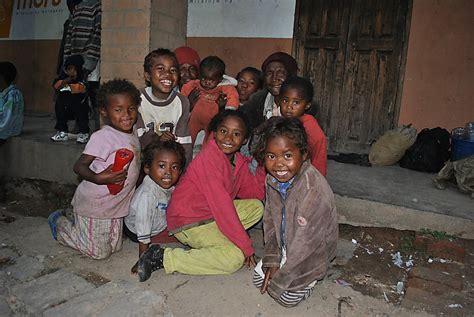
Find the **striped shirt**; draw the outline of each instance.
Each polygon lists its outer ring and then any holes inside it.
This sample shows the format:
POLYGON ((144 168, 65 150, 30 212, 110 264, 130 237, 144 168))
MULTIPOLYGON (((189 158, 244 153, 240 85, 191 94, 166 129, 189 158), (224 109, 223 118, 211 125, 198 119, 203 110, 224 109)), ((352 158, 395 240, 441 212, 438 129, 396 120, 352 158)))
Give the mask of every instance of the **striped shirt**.
POLYGON ((79 54, 83 56, 85 62, 83 68, 89 71, 94 70, 100 58, 101 30, 101 1, 97 0, 83 0, 75 8, 67 29, 66 40, 64 48, 64 61, 71 55, 79 54))

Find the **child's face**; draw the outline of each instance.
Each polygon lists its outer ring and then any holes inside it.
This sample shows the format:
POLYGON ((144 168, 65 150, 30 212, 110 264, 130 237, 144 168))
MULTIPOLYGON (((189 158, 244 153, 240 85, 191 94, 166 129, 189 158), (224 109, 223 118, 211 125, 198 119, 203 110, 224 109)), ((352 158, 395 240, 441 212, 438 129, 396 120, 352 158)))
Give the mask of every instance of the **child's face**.
POLYGON ((75 66, 73 65, 68 65, 65 70, 65 73, 70 77, 74 79, 76 79, 77 75, 77 70, 75 66))
POLYGON ((194 80, 198 78, 199 74, 198 70, 195 66, 188 63, 184 63, 184 64, 179 65, 180 77, 179 82, 180 86, 182 86, 191 80, 194 80))
POLYGON ((274 62, 270 62, 267 66, 265 70, 264 77, 265 85, 268 91, 274 96, 278 96, 282 83, 288 78, 288 73, 284 64, 275 60, 274 62))
POLYGON ((174 152, 170 151, 157 151, 154 156, 154 158, 150 166, 145 166, 144 169, 145 173, 157 184, 163 188, 168 189, 172 187, 178 181, 180 174, 180 170, 181 162, 178 155, 174 152))
POLYGON ((206 90, 211 90, 215 88, 220 83, 222 79, 222 75, 220 71, 215 69, 211 69, 205 68, 202 71, 200 79, 200 83, 203 89, 206 90))
POLYGON ((248 72, 244 72, 242 73, 241 73, 237 80, 238 80, 237 89, 239 96, 239 98, 240 102, 244 102, 248 100, 251 94, 253 94, 258 89, 257 84, 258 86, 258 81, 254 73, 248 72))
POLYGON ((246 136, 246 128, 243 122, 238 117, 232 116, 228 116, 219 124, 215 133, 215 140, 219 148, 226 154, 229 159, 238 151, 240 150, 241 146, 247 142, 246 136))
POLYGON ((307 158, 307 154, 302 154, 300 149, 298 148, 293 140, 285 136, 278 136, 269 140, 266 147, 264 163, 266 170, 276 179, 280 182, 286 182, 293 178, 300 170, 303 163, 307 158))
POLYGON ((145 79, 150 82, 152 89, 153 94, 157 97, 161 99, 166 99, 172 91, 174 87, 176 87, 178 83, 178 73, 179 71, 177 61, 172 56, 163 55, 153 59, 153 63, 151 67, 149 72, 145 72, 145 79))
POLYGON ((306 113, 304 112, 309 109, 311 105, 311 101, 305 100, 303 95, 299 89, 294 88, 290 88, 278 96, 278 100, 277 100, 282 116, 289 118, 297 118, 302 116, 306 113))
POLYGON ((108 105, 101 108, 101 112, 102 116, 106 118, 110 121, 110 125, 117 130, 126 133, 132 133, 133 125, 136 123, 138 115, 138 106, 134 103, 133 99, 130 95, 122 94, 116 94, 108 97, 108 105))

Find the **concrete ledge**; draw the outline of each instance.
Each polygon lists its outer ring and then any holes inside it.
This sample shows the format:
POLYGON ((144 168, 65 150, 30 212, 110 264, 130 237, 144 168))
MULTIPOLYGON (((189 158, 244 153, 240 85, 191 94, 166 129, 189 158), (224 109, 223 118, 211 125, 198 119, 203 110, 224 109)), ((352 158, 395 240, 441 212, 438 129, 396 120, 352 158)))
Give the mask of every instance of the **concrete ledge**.
POLYGON ((337 208, 339 217, 338 218, 339 223, 361 226, 378 227, 388 227, 400 230, 414 230, 418 231, 423 228, 440 231, 444 231, 449 234, 458 236, 467 239, 474 239, 474 221, 467 219, 409 208, 344 196, 335 195, 337 208))
POLYGON ((0 175, 18 178, 39 179, 61 183, 74 184, 78 183, 77 175, 73 173, 73 166, 75 162, 81 154, 84 146, 77 144, 73 141, 61 144, 51 142, 47 139, 42 142, 28 138, 18 137, 14 137, 0 148, 0 175))

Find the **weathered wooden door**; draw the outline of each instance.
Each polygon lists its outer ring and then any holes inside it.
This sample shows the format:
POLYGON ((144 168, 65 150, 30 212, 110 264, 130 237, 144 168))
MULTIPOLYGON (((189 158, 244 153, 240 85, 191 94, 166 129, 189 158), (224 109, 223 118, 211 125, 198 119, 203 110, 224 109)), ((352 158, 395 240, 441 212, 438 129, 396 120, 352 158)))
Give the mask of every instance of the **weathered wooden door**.
POLYGON ((295 23, 294 54, 299 62, 301 75, 310 79, 315 87, 315 101, 317 105, 317 118, 329 139, 330 150, 341 152, 367 152, 371 142, 397 123, 398 118, 407 41, 409 13, 412 0, 298 0, 295 23))

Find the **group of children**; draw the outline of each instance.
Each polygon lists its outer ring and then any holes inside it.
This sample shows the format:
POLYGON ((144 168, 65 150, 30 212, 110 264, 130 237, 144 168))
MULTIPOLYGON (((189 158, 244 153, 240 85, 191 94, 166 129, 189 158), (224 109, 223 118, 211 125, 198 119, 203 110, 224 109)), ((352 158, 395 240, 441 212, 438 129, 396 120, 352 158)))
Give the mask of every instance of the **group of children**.
MULTIPOLYGON (((199 58, 191 48, 178 48, 175 53, 167 49, 156 49, 145 56, 144 67, 146 87, 140 91, 128 81, 116 79, 102 84, 97 93, 97 101, 105 125, 91 136, 73 169, 82 179, 71 202, 72 210, 56 210, 48 218, 54 240, 96 259, 104 259, 122 248, 122 233, 138 244, 139 258, 131 270, 142 281, 148 280, 154 270, 164 269, 166 273, 177 272, 196 275, 231 274, 244 265, 255 266, 254 284, 284 306, 291 307, 309 296, 315 284, 325 276, 329 263, 335 256, 335 248, 338 235, 336 213, 333 194, 326 180, 326 146, 324 134, 313 116, 306 114, 313 100, 313 88, 308 80, 298 77, 288 77, 280 84, 274 101, 281 114, 270 118, 257 127, 253 125, 246 112, 241 110, 255 93, 266 86, 265 74, 252 67, 246 67, 234 78, 225 75, 225 63, 216 56, 208 56, 197 65, 199 58), (265 254, 260 263, 256 263, 251 239, 245 231, 261 220, 263 215, 265 254), (165 248, 151 242, 162 232, 167 232, 191 249, 165 248), (193 160, 192 150, 197 134, 202 129, 206 134, 204 147, 193 160), (129 150, 129 161, 124 168, 114 168, 121 149, 129 150), (251 139, 253 156, 244 155, 242 149, 251 139), (121 184, 119 193, 109 190, 110 184, 121 184)), ((77 78, 57 81, 57 87, 69 87, 72 95, 77 78)), ((74 77, 72 70, 68 78, 74 77)))

